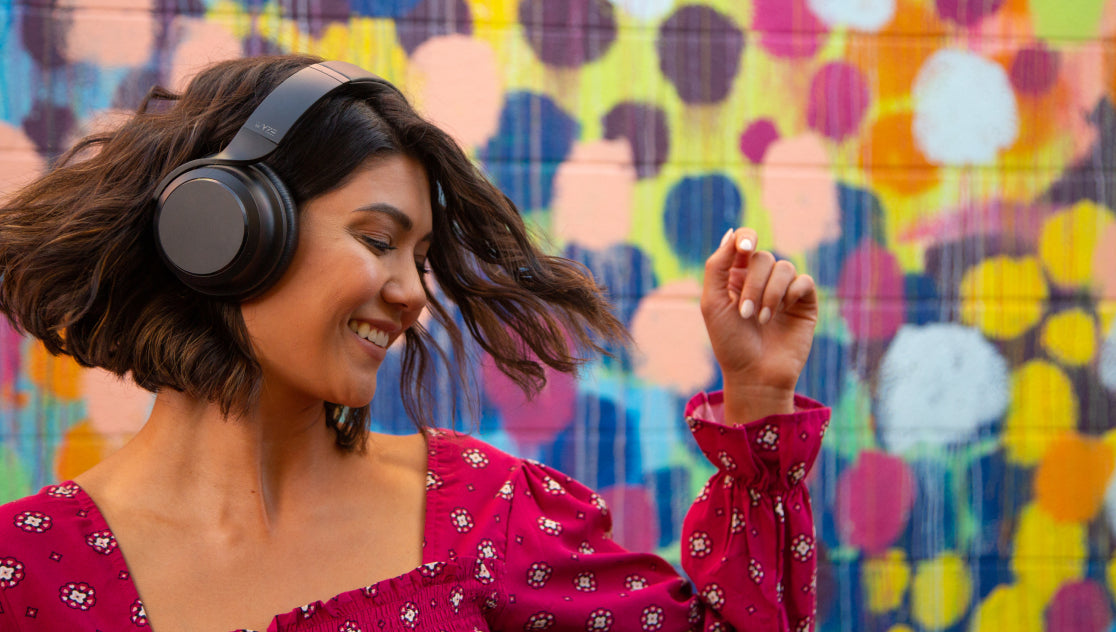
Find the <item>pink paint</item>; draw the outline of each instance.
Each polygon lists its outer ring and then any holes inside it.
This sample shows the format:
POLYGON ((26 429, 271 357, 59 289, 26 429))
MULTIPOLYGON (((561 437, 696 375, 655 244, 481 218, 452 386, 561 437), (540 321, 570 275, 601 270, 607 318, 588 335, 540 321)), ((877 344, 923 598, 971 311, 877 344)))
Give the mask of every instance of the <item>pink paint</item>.
POLYGON ((632 150, 627 139, 603 140, 575 144, 567 160, 558 167, 554 179, 554 196, 552 202, 552 219, 554 235, 567 242, 574 242, 589 249, 603 249, 626 241, 631 230, 634 187, 637 179, 636 169, 632 162, 632 150))
POLYGON ((1006 0, 934 0, 939 14, 942 18, 964 26, 972 26, 999 10, 1006 0))
POLYGON ((169 74, 169 88, 178 91, 183 90, 192 77, 208 66, 219 61, 243 57, 242 41, 220 22, 187 16, 176 16, 170 31, 177 36, 169 74))
POLYGON ((1091 579, 1063 584, 1057 591, 1045 611, 1046 632, 1107 632, 1114 619, 1105 590, 1091 579))
POLYGON ((905 321, 904 275, 893 253, 867 238, 845 261, 838 283, 838 295, 841 299, 841 313, 854 337, 864 340, 886 340, 891 338, 905 321))
POLYGON ((1017 241, 1032 242, 1036 239, 1046 219, 1054 210, 1040 205, 1026 205, 998 200, 992 200, 987 202, 968 205, 960 208, 944 209, 931 217, 913 222, 898 234, 897 241, 901 243, 924 241, 933 243, 955 241, 970 237, 996 236, 1009 231, 1017 241))
POLYGON ((543 365, 547 384, 530 402, 516 384, 496 367, 491 357, 486 356, 482 366, 485 398, 502 414, 504 429, 517 443, 520 449, 526 452, 532 452, 539 446, 553 441, 555 436, 569 425, 574 418, 577 389, 576 378, 543 365))
POLYGON ((839 218, 840 214, 836 185, 824 140, 813 133, 775 141, 767 153, 761 176, 762 186, 762 204, 769 213, 774 247, 782 252, 793 254, 805 252, 840 235, 839 218))
POLYGON ((0 197, 7 196, 42 174, 45 168, 45 163, 39 154, 33 141, 19 128, 4 122, 0 122, 0 147, 4 148, 0 153, 0 197))
POLYGON ((409 64, 406 89, 415 95, 417 106, 428 118, 442 127, 465 147, 475 147, 484 144, 498 127, 500 109, 503 101, 503 86, 494 51, 486 41, 456 34, 431 38, 416 49, 409 64))
POLYGON ((839 141, 856 132, 870 104, 869 85, 858 69, 848 64, 835 62, 825 65, 815 74, 811 84, 807 114, 807 124, 813 129, 829 138, 839 141))
POLYGON ((642 299, 632 318, 631 331, 638 350, 634 369, 637 376, 654 384, 666 387, 681 395, 690 394, 705 387, 714 379, 713 358, 699 303, 701 288, 693 279, 684 279, 660 287, 642 299))
POLYGON ((655 503, 645 486, 619 484, 601 489, 599 494, 609 509, 613 522, 613 539, 626 549, 635 552, 652 552, 658 547, 659 531, 655 503))
POLYGON ((21 351, 23 338, 12 328, 7 318, 0 316, 0 394, 14 400, 15 384, 19 374, 21 365, 21 351))
POLYGON ((1058 51, 1048 49, 1044 44, 1040 43, 1031 47, 1025 48, 1017 52, 1011 64, 1010 75, 1012 84, 1018 93, 1026 95, 1040 95, 1050 90, 1056 82, 1059 76, 1060 58, 1058 51))
POLYGON ((753 7, 754 14, 753 27, 759 34, 759 43, 768 52, 777 57, 794 59, 812 57, 821 46, 829 29, 810 9, 806 0, 755 0, 753 7))
POLYGON ((907 525, 916 493, 915 480, 906 463, 900 458, 879 452, 865 451, 860 454, 855 464, 841 473, 837 484, 835 504, 835 514, 839 535, 844 542, 860 549, 867 555, 879 555, 896 541, 907 525))
POLYGON ((769 119, 764 118, 757 120, 750 124, 740 137, 740 151, 754 164, 762 163, 766 152, 770 145, 779 138, 779 133, 774 123, 769 119))
POLYGON ((141 388, 129 379, 121 379, 114 374, 102 369, 83 369, 80 376, 80 388, 86 408, 86 417, 95 430, 105 436, 125 436, 133 434, 139 430, 145 422, 150 412, 154 399, 154 394, 141 388))
POLYGON ((140 66, 148 61, 155 43, 157 23, 153 0, 113 0, 109 2, 93 0, 89 2, 74 2, 75 8, 70 14, 70 22, 66 38, 66 56, 70 61, 92 63, 100 66, 115 67, 125 67, 140 66))
POLYGON ((1116 299, 1116 222, 1110 221, 1105 223, 1094 250, 1092 263, 1093 279, 1098 297, 1111 300, 1116 299))

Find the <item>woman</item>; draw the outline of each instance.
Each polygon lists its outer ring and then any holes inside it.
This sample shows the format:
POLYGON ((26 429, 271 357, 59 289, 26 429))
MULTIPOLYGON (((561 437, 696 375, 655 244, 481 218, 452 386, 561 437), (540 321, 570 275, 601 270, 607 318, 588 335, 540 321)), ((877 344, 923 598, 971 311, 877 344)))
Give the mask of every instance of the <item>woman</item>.
MULTIPOLYGON (((811 629, 813 604, 813 527, 803 478, 816 455, 829 410, 792 393, 810 347, 817 311, 814 282, 755 246, 754 230, 730 230, 707 262, 701 307, 725 384, 724 394, 696 395, 686 410, 698 443, 720 469, 687 517, 683 561, 699 593, 655 556, 626 552, 609 539, 609 512, 597 495, 552 468, 510 457, 470 437, 432 430, 425 379, 439 350, 419 321, 424 308, 448 330, 461 377, 462 334, 427 282, 427 268, 474 338, 502 370, 529 392, 542 387, 542 363, 569 373, 604 342, 627 336, 594 282, 573 262, 545 255, 532 244, 514 205, 482 177, 448 135, 419 117, 391 85, 372 78, 346 80, 309 100, 287 134, 248 166, 280 202, 298 210, 290 232, 261 282, 209 288, 184 263, 172 217, 179 206, 188 222, 217 203, 201 194, 172 203, 181 174, 238 153, 238 135, 266 104, 297 71, 350 72, 304 56, 225 61, 200 74, 179 97, 157 90, 120 129, 83 140, 48 174, 6 202, 0 216, 0 306, 16 326, 83 364, 112 370, 157 393, 150 419, 126 446, 87 473, 0 508, 0 628, 18 630, 346 630, 564 630, 811 629), (366 414, 387 349, 401 337, 405 346, 402 396, 420 431, 407 437, 371 434, 366 414)), ((207 188, 217 174, 192 181, 207 188)))

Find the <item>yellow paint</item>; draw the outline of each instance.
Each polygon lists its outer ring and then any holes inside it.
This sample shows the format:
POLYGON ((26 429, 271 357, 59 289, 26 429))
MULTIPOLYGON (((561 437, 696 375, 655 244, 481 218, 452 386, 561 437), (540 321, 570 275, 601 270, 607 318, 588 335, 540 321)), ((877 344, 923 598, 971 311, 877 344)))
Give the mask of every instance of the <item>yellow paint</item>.
POLYGON ((61 446, 55 454, 55 469, 58 480, 70 480, 100 462, 108 453, 106 442, 103 436, 94 429, 88 421, 84 421, 69 429, 64 436, 61 446))
POLYGON ((1010 408, 1002 433, 1007 459, 1016 464, 1026 466, 1034 465, 1039 462, 1051 441, 1062 432, 1076 428, 1078 409, 1077 399, 1071 381, 1060 368, 1046 361, 1033 360, 1018 368, 1012 376, 1010 408))
POLYGON ((1010 565, 1019 585, 1025 589, 1028 601, 1040 608, 1045 608, 1052 597, 1063 584, 1084 578, 1086 554, 1086 527, 1079 523, 1060 522, 1035 503, 1029 503, 1020 513, 1010 565))
POLYGON ((1086 522, 1096 514, 1104 500, 1107 484, 1113 470, 1114 456, 1112 448, 1100 439, 1081 436, 1073 432, 1068 432, 1052 440, 1035 474, 1034 483, 1036 502, 1055 519, 1064 522, 1086 522))
POLYGON ((908 626, 904 624, 896 624, 888 628, 887 632, 916 632, 915 629, 908 626))
POLYGON ((965 274, 960 284, 961 306, 961 318, 965 324, 977 326, 987 337, 1001 340, 1014 338, 1028 331, 1040 320, 1048 291, 1039 262, 1031 256, 1017 259, 1004 256, 996 256, 987 259, 971 267, 965 274))
POLYGON ((910 569, 907 563, 905 551, 898 549, 891 549, 881 556, 868 558, 862 564, 862 581, 869 611, 873 613, 880 614, 896 609, 901 605, 910 583, 910 569))
POLYGON ((940 630, 953 625, 968 611, 972 597, 972 582, 969 569, 963 560, 955 553, 947 552, 937 558, 918 563, 911 591, 911 615, 913 620, 926 630, 940 630))
POLYGON ((977 607, 971 620, 970 628, 971 632, 1001 632, 1009 630, 1013 632, 1042 632, 1044 628, 1042 609, 1030 596, 1027 590, 1019 585, 1002 585, 993 589, 977 607))
POLYGON ((29 356, 27 360, 27 374, 33 384, 57 397, 64 399, 75 400, 81 398, 81 392, 79 382, 81 368, 70 356, 52 356, 39 341, 35 339, 29 347, 29 356))
POLYGON ((1094 318, 1082 309, 1071 309, 1048 317, 1044 324, 1042 335, 1042 344, 1047 353, 1064 364, 1071 366, 1079 366, 1087 364, 1093 359, 1097 345, 1097 334, 1094 318))
POLYGON ((1052 280, 1060 285, 1081 286, 1088 284, 1093 273, 1092 262, 1099 236, 1110 221, 1109 212, 1090 201, 1081 201, 1070 209, 1058 213, 1047 219, 1043 226, 1040 237, 1039 251, 1043 264, 1052 280))

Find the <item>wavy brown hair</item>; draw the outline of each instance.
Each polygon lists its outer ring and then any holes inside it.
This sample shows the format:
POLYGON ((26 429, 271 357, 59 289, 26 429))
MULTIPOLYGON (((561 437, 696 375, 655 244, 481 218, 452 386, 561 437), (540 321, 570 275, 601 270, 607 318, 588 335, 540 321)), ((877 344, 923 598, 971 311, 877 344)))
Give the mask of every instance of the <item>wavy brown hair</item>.
MULTIPOLYGON (((200 73, 180 95, 154 87, 133 117, 116 129, 82 138, 49 172, 0 205, 0 308, 18 330, 39 338, 51 353, 70 355, 83 366, 104 368, 154 392, 168 387, 219 404, 225 415, 245 412, 256 402, 262 378, 238 304, 197 294, 181 283, 160 261, 153 234, 154 190, 162 178, 184 162, 214 154, 226 146, 260 101, 288 76, 320 59, 296 55, 249 58, 219 63, 200 73)), ((603 353, 603 343, 627 340, 627 332, 613 315, 602 290, 580 264, 544 253, 532 242, 516 206, 480 173, 452 138, 416 113, 403 97, 389 87, 373 83, 343 85, 309 109, 265 162, 282 178, 298 206, 341 185, 356 168, 377 157, 404 154, 419 160, 428 174, 433 208, 433 242, 427 261, 442 293, 456 305, 467 331, 505 374, 531 396, 545 385, 543 365, 573 373, 589 354, 603 353)), ((405 409, 418 429, 433 424, 431 374, 439 359, 464 386, 465 338, 448 308, 427 288, 428 309, 447 334, 452 350, 442 349, 419 323, 406 331, 401 387, 405 409)), ((325 418, 343 449, 362 449, 368 432, 368 405, 342 415, 341 406, 326 402, 325 418)))

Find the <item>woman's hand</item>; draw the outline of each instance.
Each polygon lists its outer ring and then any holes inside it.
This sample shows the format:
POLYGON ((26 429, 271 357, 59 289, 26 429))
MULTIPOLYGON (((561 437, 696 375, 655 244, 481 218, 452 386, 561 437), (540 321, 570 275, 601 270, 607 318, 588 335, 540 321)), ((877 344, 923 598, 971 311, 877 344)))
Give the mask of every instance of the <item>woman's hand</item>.
POLYGON ((771 414, 794 412, 794 388, 810 351, 818 314, 817 293, 813 278, 798 273, 790 261, 776 261, 771 252, 754 250, 758 237, 753 229, 741 228, 727 233, 720 246, 706 261, 701 308, 714 353, 724 376, 725 419, 732 424, 746 423, 771 414))

